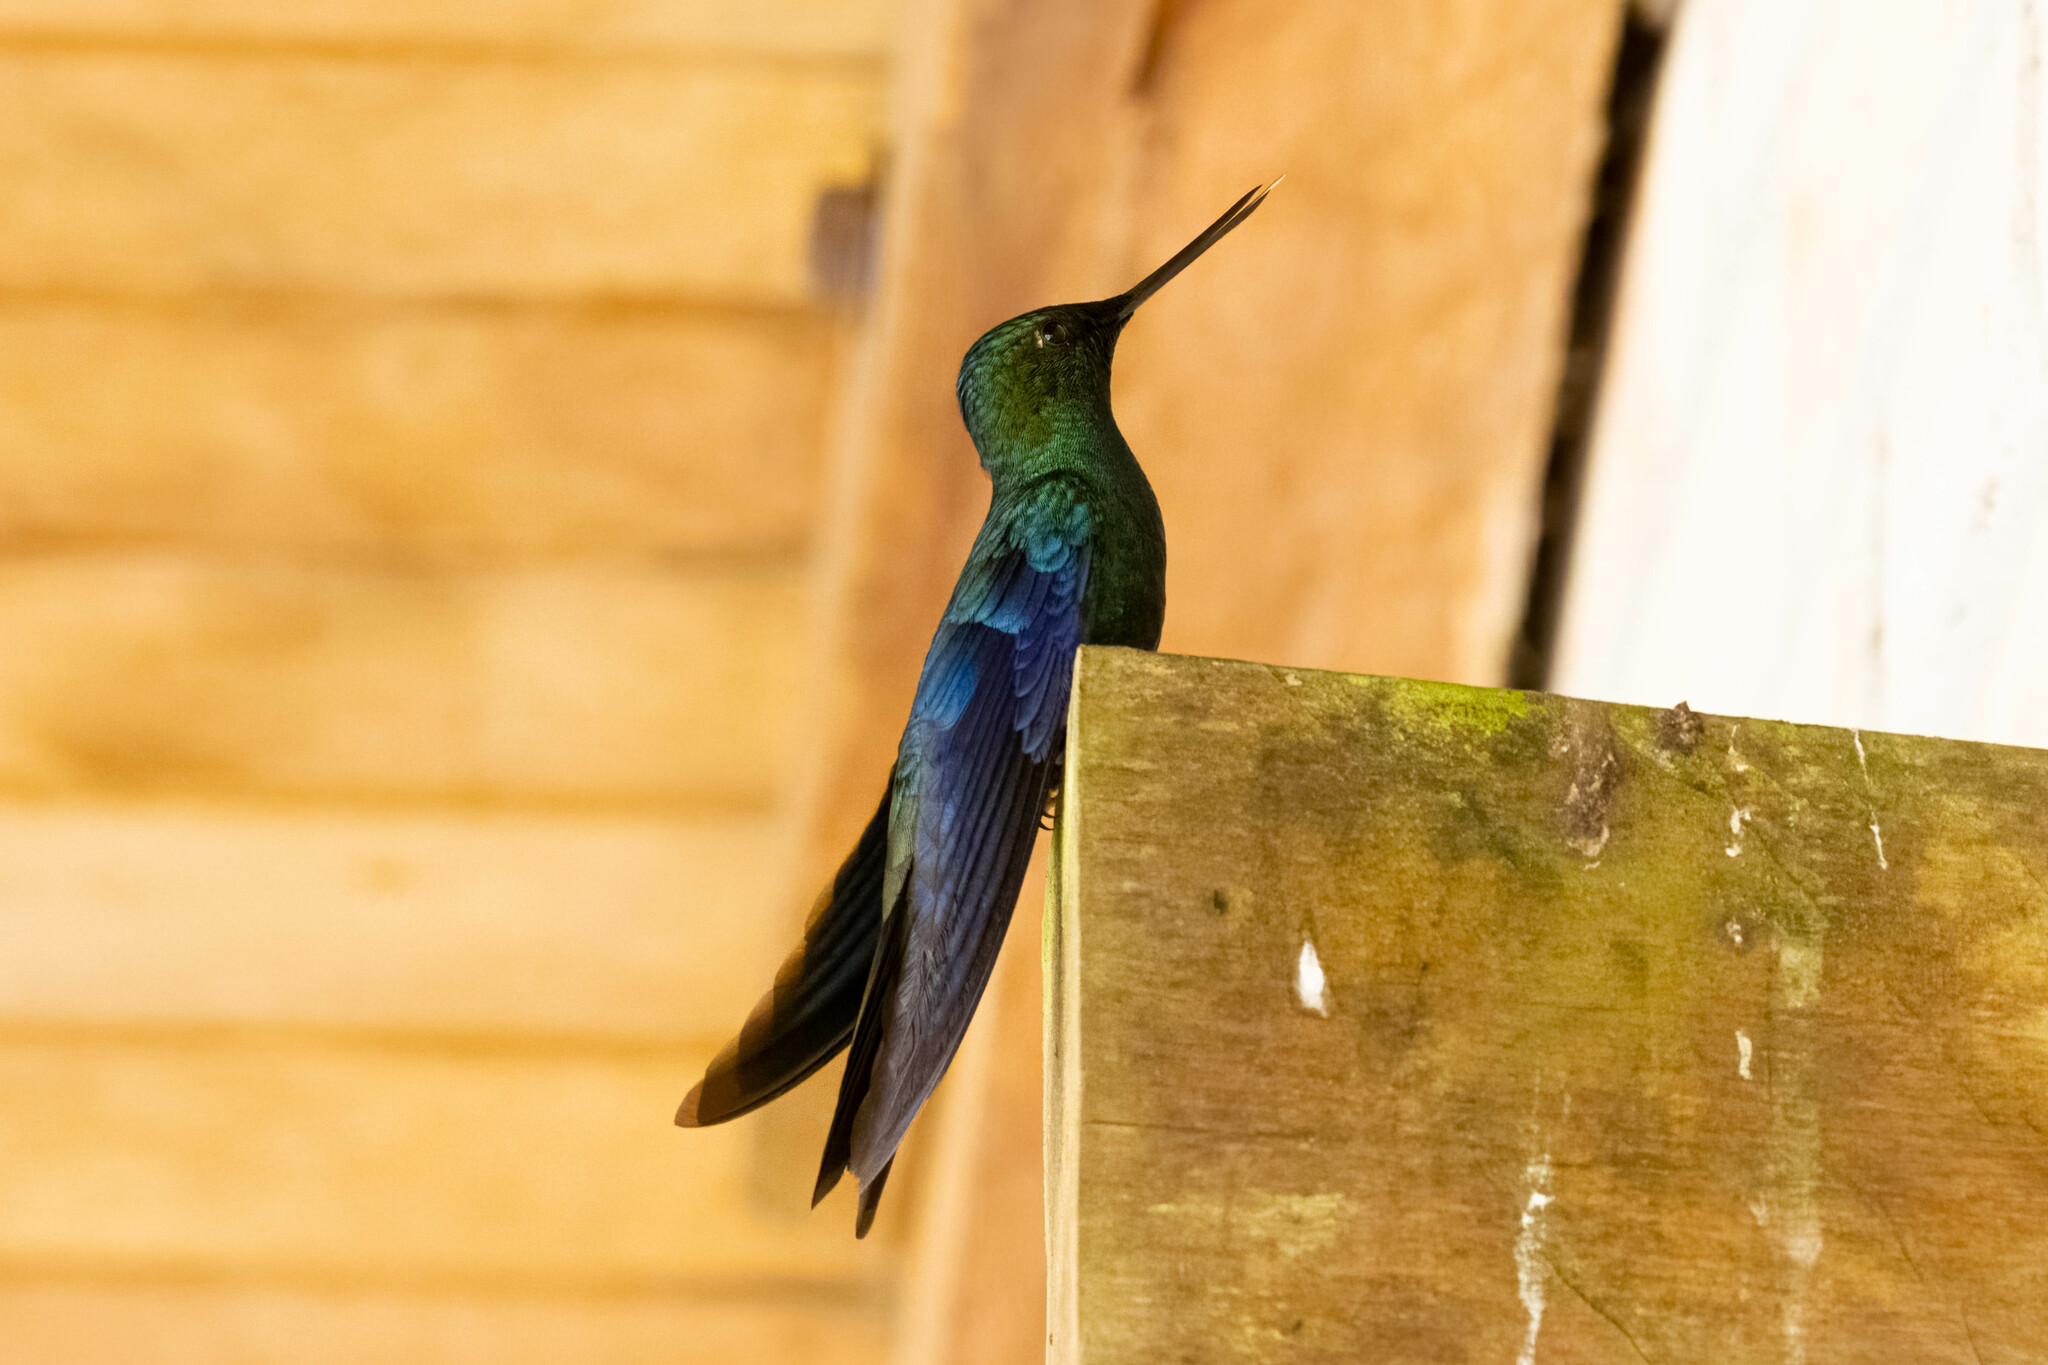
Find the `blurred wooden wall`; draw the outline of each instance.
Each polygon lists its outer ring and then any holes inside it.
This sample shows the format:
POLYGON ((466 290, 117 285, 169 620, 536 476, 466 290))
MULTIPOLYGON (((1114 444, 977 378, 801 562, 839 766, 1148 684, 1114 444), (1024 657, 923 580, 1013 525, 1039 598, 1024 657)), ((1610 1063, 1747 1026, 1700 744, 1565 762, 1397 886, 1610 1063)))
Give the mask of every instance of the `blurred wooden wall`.
POLYGON ((877 1361, 885 1350, 888 1245, 855 1246, 846 1221, 755 1198, 748 1131, 678 1134, 668 1119, 686 1084, 773 971, 786 903, 787 792, 827 417, 846 332, 812 283, 812 229, 821 197, 867 185, 880 154, 897 14, 889 0, 258 4, 253 0, 0 0, 0 822, 0 1354, 17 1361, 877 1361))
POLYGON ((1520 603, 1620 0, 904 0, 826 0, 255 4, 250 0, 0 0, 0 642, 0 1336, 37 1361, 1026 1360, 1042 1351, 1036 887, 1029 888, 988 1009, 864 1245, 842 1200, 803 1210, 831 1093, 822 1083, 730 1129, 678 1134, 667 1119, 685 1084, 767 980, 812 889, 872 806, 928 635, 987 497, 951 398, 958 356, 983 328, 1029 306, 1121 290, 1254 183, 1290 176, 1266 209, 1140 314, 1118 358, 1117 412, 1160 492, 1172 545, 1168 647, 1327 666, 1497 682, 1520 603), (816 247, 857 263, 863 190, 885 169, 882 255, 864 308, 820 285, 816 247))

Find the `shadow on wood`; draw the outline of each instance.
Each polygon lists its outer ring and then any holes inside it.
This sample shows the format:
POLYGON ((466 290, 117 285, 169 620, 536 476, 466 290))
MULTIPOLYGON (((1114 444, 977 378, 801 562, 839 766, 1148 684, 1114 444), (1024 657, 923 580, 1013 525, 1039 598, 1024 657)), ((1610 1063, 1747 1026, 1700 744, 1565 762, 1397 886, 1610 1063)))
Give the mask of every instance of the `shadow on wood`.
POLYGON ((2048 1317, 2048 752, 1573 701, 1557 697, 1091 648, 1077 671, 1065 812, 1048 928, 1047 1137, 1054 1361, 2014 1361, 2038 1359, 2048 1317))

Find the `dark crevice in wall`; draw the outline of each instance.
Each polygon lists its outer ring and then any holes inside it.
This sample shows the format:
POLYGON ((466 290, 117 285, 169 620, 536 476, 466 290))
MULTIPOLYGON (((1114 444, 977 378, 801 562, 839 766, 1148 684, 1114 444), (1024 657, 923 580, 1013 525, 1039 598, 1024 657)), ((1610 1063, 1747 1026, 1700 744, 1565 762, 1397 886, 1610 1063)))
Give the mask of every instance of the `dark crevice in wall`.
POLYGON ((1539 535, 1522 620, 1510 653, 1509 686, 1542 689, 1550 679, 1561 619, 1601 372, 1604 366, 1630 215, 1642 165, 1656 86, 1666 49, 1669 28, 1630 5, 1627 11, 1607 103, 1607 146, 1598 174, 1574 295, 1569 340, 1557 396, 1541 506, 1539 535))

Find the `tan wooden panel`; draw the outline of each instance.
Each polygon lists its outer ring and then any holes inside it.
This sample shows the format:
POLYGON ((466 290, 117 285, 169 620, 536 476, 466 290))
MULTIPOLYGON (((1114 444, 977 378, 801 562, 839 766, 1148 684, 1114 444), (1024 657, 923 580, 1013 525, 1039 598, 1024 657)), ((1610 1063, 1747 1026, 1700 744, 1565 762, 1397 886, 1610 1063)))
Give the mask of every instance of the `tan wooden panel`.
POLYGON ((1171 546, 1165 643, 1170 649, 1488 683, 1502 681, 1525 597, 1552 416, 1622 6, 1619 0, 1317 0, 1276 11, 1259 0, 1182 5, 1162 39, 1109 285, 1126 288, 1249 185, 1288 176, 1258 217, 1136 315, 1116 355, 1120 426, 1154 480, 1171 546))
POLYGON ((284 6, 257 0, 0 0, 0 40, 70 35, 122 39, 239 39, 406 43, 475 43, 634 50, 707 47, 794 56, 865 57, 884 53, 893 43, 899 0, 761 0, 741 5, 722 0, 441 0, 426 6, 397 0, 304 0, 284 6))
POLYGON ((626 566, 406 574, 125 554, 0 560, 0 787, 39 792, 140 791, 540 800, 769 801, 789 745, 802 578, 795 570, 707 575, 626 566))
POLYGON ((2048 753, 1248 664, 1092 650, 1082 656, 1070 742, 1054 988, 1053 1241, 1061 1361, 1556 1360, 1583 1362, 2034 1361, 2048 1328, 2048 753))
POLYGON ((734 1365, 880 1365, 887 1353, 886 1317, 878 1307, 794 1293, 706 1297, 679 1293, 579 1298, 309 1292, 181 1286, 101 1287, 87 1284, 0 1282, 0 1334, 12 1359, 46 1365, 363 1365, 376 1360, 418 1365, 734 1365))
POLYGON ((808 234, 817 193, 867 176, 879 88, 867 75, 712 65, 465 63, 34 52, 0 56, 10 115, 0 123, 0 289, 173 292, 213 289, 315 289, 424 295, 651 294, 791 302, 806 296, 808 234))
POLYGON ((828 325, 797 312, 693 315, 527 310, 101 306, 77 303, 0 307, 0 536, 17 545, 137 540, 375 554, 421 551, 713 553, 787 551, 805 542, 815 510, 825 383, 832 349, 828 325))
POLYGON ((672 1126, 673 1109, 710 1050, 663 1049, 612 1055, 304 1046, 303 1041, 101 1040, 0 1035, 0 1262, 22 1270, 198 1276, 259 1273, 302 1280, 522 1287, 644 1288, 651 1277, 867 1276, 886 1269, 887 1252, 850 1238, 851 1200, 842 1197, 813 1217, 761 1215, 747 1197, 745 1125, 690 1132, 672 1126))
POLYGON ((674 819, 563 815, 239 811, 201 806, 141 807, 0 804, 0 1020, 276 1024, 405 1032, 712 1039, 736 1027, 780 961, 786 853, 783 822, 771 817, 674 819))

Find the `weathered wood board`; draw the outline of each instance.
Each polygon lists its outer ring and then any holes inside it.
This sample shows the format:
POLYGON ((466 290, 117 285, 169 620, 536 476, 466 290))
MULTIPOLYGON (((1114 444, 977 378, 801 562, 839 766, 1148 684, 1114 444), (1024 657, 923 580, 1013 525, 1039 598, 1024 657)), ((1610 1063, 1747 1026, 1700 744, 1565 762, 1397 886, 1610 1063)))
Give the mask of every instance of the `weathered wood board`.
POLYGON ((1092 1365, 1144 1361, 2040 1361, 2048 1347, 2048 753, 1239 663, 1089 649, 1079 668, 1049 955, 1048 1151, 1054 1360, 1092 1365))

